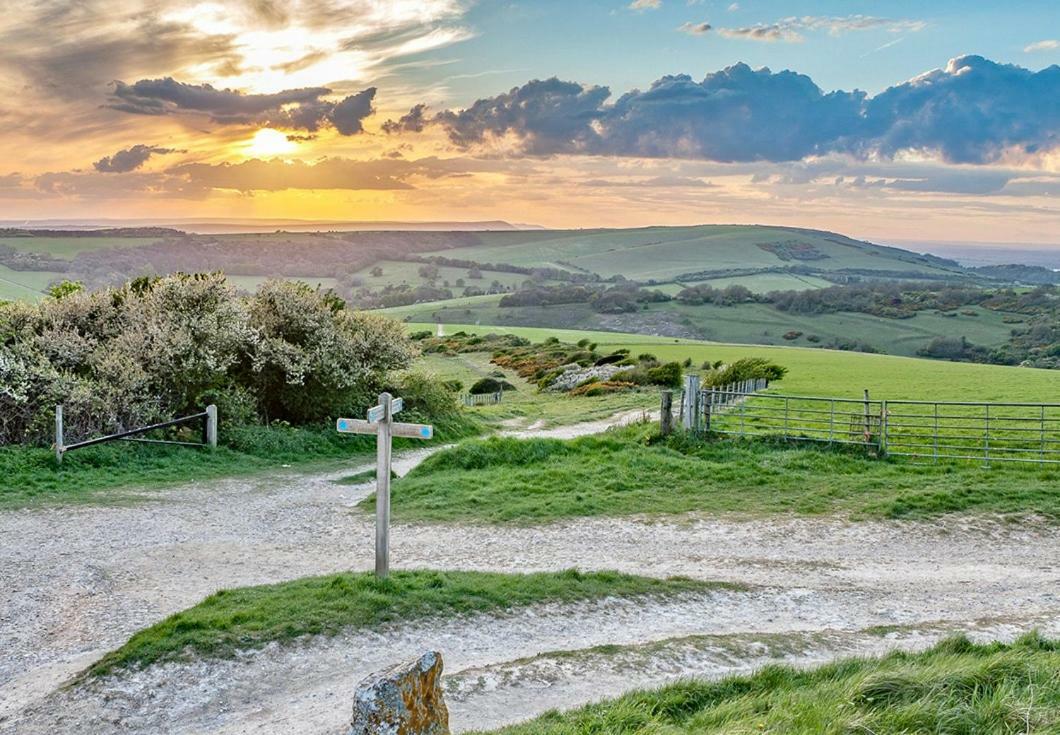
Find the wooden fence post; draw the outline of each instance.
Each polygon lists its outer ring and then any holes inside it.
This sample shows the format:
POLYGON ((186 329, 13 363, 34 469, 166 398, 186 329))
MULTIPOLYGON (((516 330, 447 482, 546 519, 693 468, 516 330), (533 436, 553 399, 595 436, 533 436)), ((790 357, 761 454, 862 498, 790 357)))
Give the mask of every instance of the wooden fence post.
POLYGON ((684 429, 693 431, 698 430, 699 424, 700 380, 699 375, 686 375, 684 381, 684 391, 682 404, 683 424, 684 429))
POLYGON ((383 415, 378 423, 377 446, 376 538, 376 576, 384 580, 389 574, 389 545, 391 446, 392 396, 386 392, 379 395, 379 405, 383 407, 383 415))
POLYGON ((660 425, 660 432, 662 436, 668 436, 672 431, 673 418, 672 411, 672 404, 673 392, 670 390, 663 390, 661 394, 660 425))
POLYGON ((57 463, 61 463, 63 458, 64 448, 63 409, 62 404, 57 404, 55 408, 55 451, 57 463))
POLYGON ((205 436, 205 443, 212 449, 216 449, 218 437, 218 426, 217 409, 216 405, 212 404, 207 406, 206 411, 205 436))

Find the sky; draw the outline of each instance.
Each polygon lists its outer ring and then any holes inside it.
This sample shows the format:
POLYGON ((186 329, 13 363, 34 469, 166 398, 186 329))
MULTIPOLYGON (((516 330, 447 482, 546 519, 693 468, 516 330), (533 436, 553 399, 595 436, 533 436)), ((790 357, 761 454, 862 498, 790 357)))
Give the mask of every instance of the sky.
POLYGON ((814 227, 872 239, 1060 243, 1060 3, 1053 1, 898 0, 610 0, 497 2, 486 0, 26 0, 0 14, 0 220, 249 217, 338 220, 502 220, 553 227, 622 227, 658 224, 755 223, 814 227))

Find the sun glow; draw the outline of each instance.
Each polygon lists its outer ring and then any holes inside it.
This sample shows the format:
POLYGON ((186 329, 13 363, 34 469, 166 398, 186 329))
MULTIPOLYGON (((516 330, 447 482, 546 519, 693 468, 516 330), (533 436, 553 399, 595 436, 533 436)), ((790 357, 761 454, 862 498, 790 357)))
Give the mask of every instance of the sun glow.
POLYGON ((261 157, 283 155, 297 150, 298 145, 281 132, 271 128, 262 128, 255 133, 253 137, 246 142, 243 148, 245 155, 261 157))

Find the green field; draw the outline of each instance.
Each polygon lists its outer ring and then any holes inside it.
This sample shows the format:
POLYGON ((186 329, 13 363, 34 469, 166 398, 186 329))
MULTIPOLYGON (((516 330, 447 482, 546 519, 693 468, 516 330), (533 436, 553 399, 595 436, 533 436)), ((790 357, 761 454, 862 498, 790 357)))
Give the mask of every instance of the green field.
POLYGON ((718 225, 702 225, 691 227, 653 227, 623 230, 595 230, 481 233, 479 245, 446 250, 444 256, 493 263, 506 263, 533 267, 544 266, 596 273, 603 276, 622 275, 629 279, 668 281, 679 275, 707 270, 759 268, 786 268, 797 264, 827 271, 850 269, 899 270, 934 275, 952 275, 951 271, 909 252, 877 246, 830 233, 775 227, 718 225), (757 245, 794 242, 810 244, 822 257, 810 260, 783 259, 757 245))
POLYGON ((597 702, 569 712, 550 712, 534 720, 494 731, 493 735, 602 735, 606 734, 711 735, 747 735, 754 732, 793 735, 1015 735, 1060 733, 1060 642, 1029 634, 1010 645, 996 643, 977 645, 964 638, 949 639, 922 653, 895 652, 881 659, 849 659, 806 671, 784 666, 769 666, 750 676, 729 677, 719 681, 691 680, 648 691, 633 692, 617 699, 597 702))
MULTIPOLYGON (((571 344, 584 337, 598 343, 600 351, 628 348, 633 352, 651 352, 663 361, 691 359, 697 367, 706 360, 731 362, 742 357, 762 356, 787 367, 790 373, 776 387, 786 393, 860 398, 866 388, 878 399, 1054 402, 1060 398, 1060 371, 981 364, 948 362, 887 355, 879 355, 797 347, 717 344, 693 340, 605 332, 454 324, 445 326, 447 335, 459 330, 477 334, 512 333, 540 342, 551 335, 571 344)), ((407 324, 411 331, 436 329, 432 323, 407 324)))
POLYGON ((153 244, 159 240, 155 237, 63 237, 0 237, 0 245, 5 245, 22 252, 35 252, 66 260, 72 259, 80 252, 116 247, 138 247, 153 244))
POLYGON ((1014 325, 1003 321, 1012 315, 973 306, 948 317, 938 312, 923 311, 908 319, 894 319, 853 312, 811 315, 782 312, 767 304, 751 303, 728 306, 683 304, 675 301, 648 305, 644 310, 623 314, 600 314, 587 304, 571 304, 548 306, 499 307, 497 297, 487 297, 475 302, 443 301, 382 310, 391 317, 414 322, 469 323, 521 327, 552 327, 560 329, 591 329, 606 325, 607 329, 625 333, 639 332, 733 343, 812 346, 811 336, 821 345, 858 339, 886 354, 912 356, 937 337, 964 336, 970 343, 995 348, 1006 342, 1014 325), (789 332, 802 332, 794 340, 784 339, 789 332))
POLYGON ((54 281, 61 280, 66 274, 57 272, 45 271, 16 271, 0 264, 0 301, 6 300, 11 301, 36 301, 43 297, 48 285, 54 281))
POLYGON ((691 282, 686 285, 709 285, 715 288, 724 288, 731 285, 742 285, 758 295, 774 291, 797 290, 824 288, 835 284, 819 277, 787 273, 763 273, 753 275, 716 278, 703 281, 691 282))
MULTIPOLYGON (((226 275, 227 280, 234 285, 237 289, 250 293, 256 292, 260 285, 271 279, 269 277, 261 276, 226 275)), ((319 287, 326 290, 336 288, 338 281, 332 277, 298 277, 288 279, 288 280, 305 282, 313 287, 319 287)))
MULTIPOLYGON (((418 272, 425 264, 413 262, 383 260, 354 274, 363 280, 364 285, 376 290, 388 285, 393 286, 405 284, 412 286, 422 285, 428 283, 418 272), (376 267, 381 267, 383 272, 381 276, 372 276, 371 271, 376 267)), ((506 287, 515 287, 528 280, 529 276, 523 274, 483 270, 481 279, 473 279, 468 276, 468 269, 448 266, 438 266, 439 276, 434 283, 438 286, 452 288, 456 294, 461 292, 455 284, 458 279, 463 279, 465 286, 474 286, 485 289, 496 280, 506 287), (447 280, 449 285, 443 286, 447 280)), ((449 251, 438 253, 447 256, 449 251)), ((426 253, 427 257, 433 253, 426 253)))

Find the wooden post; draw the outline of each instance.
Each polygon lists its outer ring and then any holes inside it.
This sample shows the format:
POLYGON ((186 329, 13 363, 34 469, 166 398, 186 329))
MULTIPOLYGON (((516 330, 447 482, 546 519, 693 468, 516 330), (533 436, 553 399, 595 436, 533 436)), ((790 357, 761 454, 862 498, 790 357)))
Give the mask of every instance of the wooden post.
POLYGON ((385 579, 389 574, 389 540, 390 494, 391 442, 391 427, 392 417, 391 412, 392 396, 385 392, 379 395, 379 405, 383 407, 383 415, 378 423, 377 446, 376 544, 376 558, 375 569, 377 578, 385 579))
POLYGON ((699 403, 700 377, 697 375, 686 375, 685 378, 683 399, 682 404, 683 428, 687 430, 697 430, 699 425, 698 409, 699 403))
POLYGON ((205 435, 205 442, 212 450, 217 448, 218 430, 217 409, 216 405, 212 404, 207 406, 206 410, 205 435))
POLYGON ((63 405, 57 404, 55 408, 55 451, 57 463, 61 463, 63 458, 64 448, 63 413, 63 405))
POLYGON ((705 400, 703 408, 704 418, 704 430, 707 434, 711 431, 712 417, 712 411, 715 391, 712 387, 706 394, 705 400))
POLYGON ((673 424, 672 405, 673 392, 670 390, 663 390, 661 394, 660 425, 660 432, 662 436, 667 436, 672 433, 673 424))

